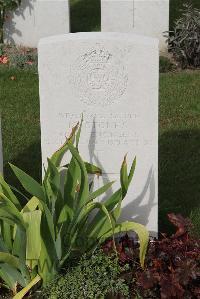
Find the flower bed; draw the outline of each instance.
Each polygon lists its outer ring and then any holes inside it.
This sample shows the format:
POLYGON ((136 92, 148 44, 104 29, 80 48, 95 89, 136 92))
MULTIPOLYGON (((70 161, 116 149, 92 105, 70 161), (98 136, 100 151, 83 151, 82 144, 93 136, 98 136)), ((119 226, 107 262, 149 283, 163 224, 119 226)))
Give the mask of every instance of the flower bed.
POLYGON ((1 45, 0 48, 0 65, 4 65, 10 68, 22 69, 27 70, 32 70, 36 72, 37 72, 37 49, 28 48, 24 47, 20 47, 5 45, 1 45))
MULTIPOLYGON (((52 298, 56 299, 61 297, 74 299, 81 298, 115 298, 122 299, 127 298, 143 299, 141 298, 182 299, 196 299, 200 298, 200 239, 193 236, 191 222, 179 215, 169 214, 168 217, 171 223, 175 225, 177 229, 176 233, 169 237, 164 234, 158 239, 152 239, 149 243, 148 251, 146 256, 145 267, 141 267, 138 257, 139 248, 138 243, 126 234, 116 241, 116 246, 118 254, 117 259, 113 247, 113 240, 108 240, 102 245, 101 250, 97 250, 91 255, 85 255, 80 260, 74 259, 67 267, 62 269, 59 276, 45 288, 31 294, 30 298, 52 298)), ((10 294, 4 292, 1 298, 11 298, 10 294)))

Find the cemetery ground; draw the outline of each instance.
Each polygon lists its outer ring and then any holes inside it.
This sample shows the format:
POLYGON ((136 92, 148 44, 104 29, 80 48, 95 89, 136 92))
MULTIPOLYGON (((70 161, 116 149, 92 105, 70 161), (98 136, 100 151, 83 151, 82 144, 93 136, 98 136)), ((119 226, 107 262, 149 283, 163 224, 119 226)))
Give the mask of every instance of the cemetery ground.
MULTIPOLYGON (((160 96, 159 121, 159 231, 169 233, 172 227, 167 219, 167 213, 180 213, 185 216, 189 216, 192 210, 196 210, 199 206, 200 190, 200 149, 199 145, 200 135, 200 71, 187 70, 168 73, 160 75, 160 96)), ((0 66, 0 107, 4 107, 2 115, 3 142, 5 179, 14 185, 20 188, 8 165, 8 161, 18 166, 36 179, 41 181, 41 162, 39 109, 38 76, 34 71, 10 69, 6 66, 0 66)), ((176 290, 176 286, 170 280, 170 274, 166 274, 165 266, 166 260, 161 261, 153 246, 147 255, 146 260, 147 270, 143 275, 135 263, 138 253, 131 248, 123 248, 120 257, 122 264, 130 263, 130 271, 122 275, 128 282, 133 275, 134 284, 130 288, 139 290, 145 296, 142 298, 157 298, 151 286, 152 281, 147 280, 146 276, 154 277, 155 272, 160 278, 163 274, 170 284, 170 289, 163 291, 176 290), (161 262, 162 272, 156 268, 151 268, 152 260, 161 262), (140 283, 148 289, 140 289, 140 283), (123 255, 126 251, 125 260, 123 255)), ((188 237, 186 243, 184 235, 178 239, 165 239, 160 243, 156 243, 157 252, 169 256, 171 260, 177 259, 179 255, 183 262, 177 270, 181 273, 188 267, 196 267, 190 258, 191 253, 198 256, 198 244, 188 237), (181 253, 184 252, 184 259, 181 253), (188 247, 188 252, 184 251, 188 247)), ((97 254, 89 262, 83 259, 74 271, 63 279, 71 279, 71 287, 76 289, 77 282, 80 278, 79 267, 89 275, 89 282, 97 280, 103 281, 101 274, 106 269, 102 267, 102 257, 97 254), (93 272, 98 266, 98 276, 93 272)), ((103 248, 104 252, 109 252, 111 244, 107 243, 103 248)), ((65 292, 66 280, 58 287, 65 292)), ((114 273, 107 273, 108 283, 114 273)), ((188 284, 189 289, 195 289, 195 285, 188 284)), ((0 298, 11 298, 9 294, 5 297, 1 293, 0 298)), ((110 267, 115 270, 115 265, 109 263, 110 267)), ((126 245, 127 239, 122 240, 126 245)), ((155 287, 156 292, 160 287, 155 287)), ((185 298, 179 294, 179 298, 185 298)), ((178 279, 182 280, 182 275, 178 279)), ((196 286, 198 291, 198 283, 196 286)))
MULTIPOLYGON (((191 211, 198 209, 200 193, 200 149, 199 145, 200 135, 200 71, 177 71, 160 75, 159 162, 159 231, 169 233, 172 229, 167 218, 167 213, 180 213, 185 216, 190 216, 191 211)), ((160 292, 169 297, 166 298, 185 298, 181 292, 195 294, 199 293, 198 279, 191 280, 189 277, 198 271, 199 242, 186 235, 184 230, 182 236, 177 235, 156 242, 155 244, 151 243, 145 261, 146 269, 143 273, 138 266, 138 254, 137 247, 124 237, 120 240, 122 245, 118 246, 120 263, 127 270, 121 274, 127 284, 118 281, 117 267, 114 261, 110 261, 107 256, 113 246, 108 241, 103 247, 104 255, 98 252, 88 259, 82 258, 78 265, 74 265, 74 270, 66 275, 59 283, 58 290, 67 297, 74 290, 78 291, 77 281, 92 287, 95 292, 105 290, 105 287, 101 288, 101 283, 105 284, 114 281, 114 285, 118 285, 125 294, 127 290, 127 285, 133 294, 133 298, 160 298, 160 292), (179 259, 183 262, 176 268, 177 274, 176 281, 172 278, 174 274, 166 271, 166 255, 174 264, 179 259), (170 288, 162 288, 162 283, 170 283, 170 288), (186 282, 182 283, 182 274, 186 272, 186 282), (80 277, 80 268, 82 274, 89 278, 87 280, 80 277), (143 297, 137 297, 134 290, 138 291, 143 297), (100 289, 94 289, 99 282, 100 289), (178 297, 171 297, 174 292, 178 297), (177 280, 180 288, 177 290, 177 280)), ((8 166, 8 161, 24 170, 36 179, 41 181, 41 162, 39 108, 38 79, 37 73, 30 71, 10 69, 5 66, 0 66, 0 106, 4 108, 2 112, 3 145, 4 155, 4 170, 6 180, 20 189, 19 185, 8 166)), ((171 222, 179 223, 181 231, 186 223, 182 218, 171 216, 171 222)), ((0 298, 9 299, 13 297, 3 289, 3 294, 0 294, 0 298)), ((38 297, 33 294, 31 298, 42 298, 39 290, 38 297)), ((47 288, 46 298, 50 298, 47 288)), ((1 281, 0 283, 0 291, 2 293, 1 281)), ((105 298, 117 298, 111 296, 105 298)), ((129 298, 125 296, 119 298, 129 298)))
MULTIPOLYGON (((196 298, 200 298, 199 279, 200 259, 199 261, 200 245, 199 234, 200 222, 197 218, 197 231, 191 230, 190 223, 183 217, 190 217, 191 213, 200 215, 200 146, 200 70, 182 70, 172 68, 170 72, 160 73, 159 103, 159 232, 168 234, 159 235, 159 239, 149 242, 148 249, 145 258, 145 266, 143 270, 139 252, 139 246, 127 234, 116 240, 117 259, 112 255, 114 246, 113 240, 109 239, 96 251, 80 258, 80 249, 78 258, 74 259, 73 253, 59 272, 61 278, 56 279, 41 292, 40 282, 37 284, 38 288, 33 288, 28 298, 58 298, 83 298, 86 288, 89 294, 85 298, 97 298, 99 293, 102 298, 132 298, 136 299, 153 298, 196 298)), ((42 173, 40 128, 39 83, 37 68, 37 52, 28 50, 25 56, 20 55, 12 61, 9 56, 9 64, 0 60, 0 108, 2 125, 4 168, 4 174, 6 181, 26 195, 7 162, 9 162, 19 167, 38 181, 41 181, 42 173)), ((71 0, 72 31, 98 31, 100 27, 100 0, 71 0)), ((171 0, 170 9, 170 21, 172 26, 175 17, 179 14, 178 9, 183 1, 180 0, 171 0)), ((16 291, 21 291, 21 286, 16 286, 12 293, 5 289, 0 278, 0 299, 10 299, 16 291)), ((84 241, 80 246, 88 242, 84 233, 84 241)), ((22 203, 25 198, 17 193, 22 203)), ((194 4, 199 5, 199 0, 192 0, 194 4)), ((45 235, 49 238, 46 228, 45 235)), ((47 272, 50 276, 53 271, 47 272)), ((142 243, 140 238, 140 244, 142 249, 142 243)), ((138 158, 137 164, 141 163, 138 158)), ((55 123, 53 118, 51 123, 55 123)), ((55 230, 59 227, 55 225, 55 230)), ((34 249, 38 250, 34 244, 34 249)), ((27 268, 31 274, 31 269, 27 268)))
MULTIPOLYGON (((200 71, 183 71, 179 72, 161 74, 160 79, 159 141, 159 230, 165 232, 170 230, 167 219, 167 213, 171 212, 180 213, 185 216, 189 216, 192 210, 198 209, 200 194, 200 149, 199 145, 200 135, 200 106, 199 102, 200 94, 200 71)), ((36 180, 41 180, 41 168, 40 135, 38 81, 38 75, 33 72, 23 71, 8 69, 2 66, 0 69, 0 106, 4 108, 2 112, 2 116, 4 163, 5 177, 14 185, 18 184, 12 175, 7 162, 10 162, 21 168, 33 176, 36 180)))

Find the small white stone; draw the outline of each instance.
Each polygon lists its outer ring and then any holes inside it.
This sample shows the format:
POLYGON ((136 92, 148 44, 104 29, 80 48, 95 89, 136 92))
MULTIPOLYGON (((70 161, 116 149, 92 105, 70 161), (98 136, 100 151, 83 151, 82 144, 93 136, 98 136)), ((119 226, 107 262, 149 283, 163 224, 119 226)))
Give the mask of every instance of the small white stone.
POLYGON ((135 175, 129 191, 123 204, 122 218, 128 220, 134 220, 147 225, 150 231, 157 232, 158 178, 158 70, 159 66, 158 51, 158 40, 127 33, 77 33, 41 39, 39 46, 40 110, 41 124, 42 160, 46 166, 46 159, 51 156, 54 151, 64 143, 66 134, 68 137, 72 128, 80 119, 83 112, 84 119, 79 149, 84 160, 99 165, 103 170, 103 177, 96 181, 95 185, 100 186, 109 180, 117 180, 111 191, 116 189, 120 182, 119 172, 124 156, 128 151, 128 166, 136 155, 137 165, 135 175))

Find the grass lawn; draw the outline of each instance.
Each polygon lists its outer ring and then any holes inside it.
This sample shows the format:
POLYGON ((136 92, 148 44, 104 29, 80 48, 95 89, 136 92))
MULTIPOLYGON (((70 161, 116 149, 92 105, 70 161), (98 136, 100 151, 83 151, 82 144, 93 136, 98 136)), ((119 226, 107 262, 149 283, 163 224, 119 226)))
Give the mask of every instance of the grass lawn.
MULTIPOLYGON (((184 72, 182 73, 161 75, 160 82, 160 124, 159 157, 159 206, 160 227, 162 231, 169 228, 166 219, 167 212, 179 212, 185 215, 189 215, 191 210, 199 205, 200 199, 200 85, 200 72, 184 72)), ((38 76, 30 72, 9 70, 0 66, 0 110, 2 110, 2 117, 4 160, 4 170, 6 178, 13 184, 17 184, 8 166, 8 161, 15 164, 29 173, 36 179, 41 179, 41 160, 40 137, 39 112, 38 76), (11 76, 15 76, 15 80, 11 80, 11 76)), ((96 31, 100 29, 100 0, 70 0, 71 8, 71 32, 82 31, 96 31)), ((170 25, 179 14, 179 9, 184 1, 181 0, 170 0, 170 25)), ((196 7, 200 7, 200 0, 192 0, 196 7)))
MULTIPOLYGON (((101 25, 101 15, 100 0, 70 0, 71 16, 71 31, 73 32, 96 31, 100 31, 101 25)), ((200 0, 170 0, 170 28, 173 28, 173 24, 175 20, 179 17, 180 13, 180 9, 182 8, 183 3, 192 3, 195 7, 200 8, 200 0)))
MULTIPOLYGON (((189 215, 191 210, 199 205, 200 199, 200 89, 200 72, 185 72, 174 74, 162 74, 160 80, 160 119, 159 162, 159 181, 160 227, 162 231, 168 229, 166 218, 166 214, 171 211, 189 215)), ((2 109, 2 121, 3 133, 5 176, 15 184, 15 182, 8 166, 8 161, 12 162, 34 176, 37 180, 41 178, 41 167, 39 113, 38 80, 37 75, 29 72, 5 70, 0 68, 0 106, 2 109), (16 80, 11 81, 10 76, 15 76, 16 80)))
POLYGON ((191 210, 196 207, 200 207, 200 72, 187 72, 176 74, 162 74, 160 80, 160 109, 159 154, 159 217, 161 230, 166 228, 166 214, 171 211, 189 216, 191 210))
POLYGON ((3 143, 5 172, 5 176, 14 183, 16 183, 13 179, 9 170, 8 161, 20 166, 23 169, 31 173, 36 179, 40 179, 41 175, 40 148, 40 138, 39 115, 39 106, 38 83, 38 76, 32 73, 21 71, 16 71, 6 70, 2 67, 0 70, 0 105, 2 117, 3 139, 3 143), (10 80, 11 76, 15 76, 16 80, 10 80))

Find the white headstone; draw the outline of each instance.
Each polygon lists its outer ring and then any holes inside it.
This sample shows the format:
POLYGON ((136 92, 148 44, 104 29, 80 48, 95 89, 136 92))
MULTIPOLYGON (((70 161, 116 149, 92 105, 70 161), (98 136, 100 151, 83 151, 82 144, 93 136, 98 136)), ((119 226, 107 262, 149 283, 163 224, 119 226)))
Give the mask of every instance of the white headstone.
POLYGON ((2 143, 2 139, 1 124, 1 118, 0 121, 0 172, 2 175, 3 171, 3 152, 2 143))
POLYGON ((154 37, 158 38, 160 42, 160 51, 166 51, 167 47, 166 42, 166 38, 163 37, 163 32, 168 31, 169 29, 169 0, 101 0, 101 28, 103 32, 132 32, 138 34, 154 37))
MULTIPOLYGON (((41 123, 42 159, 45 164, 46 160, 65 140, 65 135, 69 136, 70 130, 80 119, 83 112, 84 120, 80 143, 80 152, 84 159, 100 166, 103 170, 103 177, 96 184, 101 185, 109 180, 120 180, 119 173, 124 156, 128 151, 128 158, 129 166, 134 157, 137 156, 137 165, 134 179, 124 203, 122 218, 128 220, 133 220, 146 224, 151 231, 157 232, 157 226, 158 142, 158 41, 154 39, 141 37, 133 34, 113 33, 77 33, 42 39, 39 44, 40 109, 41 123)), ((114 184, 113 191, 119 185, 114 184)))
POLYGON ((20 6, 15 12, 11 13, 7 16, 7 20, 4 28, 5 36, 5 41, 9 43, 13 43, 29 47, 37 47, 39 39, 45 37, 58 34, 64 34, 69 32, 69 0, 22 0, 22 4, 20 6))

